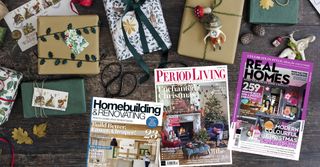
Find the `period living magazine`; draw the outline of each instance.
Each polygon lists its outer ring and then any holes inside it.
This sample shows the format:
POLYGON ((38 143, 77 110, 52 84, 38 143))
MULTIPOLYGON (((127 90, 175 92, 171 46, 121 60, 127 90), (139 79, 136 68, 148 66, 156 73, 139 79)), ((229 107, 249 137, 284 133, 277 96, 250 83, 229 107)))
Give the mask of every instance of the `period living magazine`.
POLYGON ((199 166, 231 164, 232 160, 231 152, 227 149, 229 133, 229 110, 228 83, 227 66, 208 66, 206 67, 168 68, 155 70, 155 83, 156 101, 164 104, 163 130, 161 132, 160 156, 161 166, 199 166))
POLYGON ((310 88, 313 64, 309 62, 286 59, 251 53, 243 53, 238 82, 233 116, 230 133, 229 148, 233 150, 256 154, 294 160, 299 160, 300 150, 307 111, 308 99, 310 88))
POLYGON ((91 123, 89 134, 87 165, 89 167, 159 167, 159 158, 160 132, 162 128, 163 104, 153 102, 149 102, 126 100, 115 99, 94 97, 92 100, 91 123))

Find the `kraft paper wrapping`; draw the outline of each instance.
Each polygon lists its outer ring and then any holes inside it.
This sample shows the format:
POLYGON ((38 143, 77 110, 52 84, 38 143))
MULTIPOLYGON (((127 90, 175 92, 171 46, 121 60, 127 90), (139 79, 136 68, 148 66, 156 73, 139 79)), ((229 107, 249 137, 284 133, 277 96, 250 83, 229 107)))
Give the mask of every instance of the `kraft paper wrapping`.
POLYGON ((99 17, 95 15, 85 15, 83 16, 44 16, 38 18, 38 32, 39 36, 45 35, 48 28, 50 27, 52 33, 57 32, 62 32, 66 31, 69 24, 72 24, 73 29, 77 28, 88 27, 90 33, 86 34, 82 29, 80 34, 86 39, 89 44, 79 55, 75 55, 77 60, 83 60, 81 68, 77 66, 78 61, 69 61, 65 64, 60 63, 59 65, 55 65, 55 59, 47 59, 45 64, 41 65, 41 58, 48 58, 48 52, 52 52, 54 58, 66 59, 71 59, 71 54, 72 52, 70 48, 68 48, 64 40, 56 40, 53 35, 49 36, 45 36, 47 41, 45 42, 38 38, 38 70, 39 74, 97 74, 100 72, 99 63, 99 27, 95 27, 97 33, 91 33, 89 25, 90 26, 98 26, 99 17), (86 62, 86 55, 95 55, 97 59, 95 62, 86 62))
POLYGON ((0 19, 1 21, 8 12, 9 12, 5 4, 1 1, 0 2, 0 19))
MULTIPOLYGON (((69 114, 81 114, 86 112, 86 105, 85 86, 84 79, 68 79, 64 80, 50 81, 45 81, 43 85, 43 88, 53 90, 66 92, 70 93, 68 98, 66 111, 61 111, 49 109, 44 109, 45 114, 48 116, 71 115, 69 114)), ((34 109, 36 108, 32 106, 32 100, 35 86, 33 82, 25 82, 21 84, 21 87, 22 97, 24 118, 31 118, 36 117, 36 113, 34 112, 38 112, 40 108, 34 109)), ((40 81, 36 83, 41 89, 42 87, 42 82, 40 81)), ((40 113, 37 113, 37 116, 40 117, 40 113)))
MULTIPOLYGON (((208 33, 205 29, 202 23, 198 22, 190 29, 187 32, 183 33, 184 30, 189 27, 192 22, 197 19, 194 15, 193 9, 185 8, 181 25, 179 43, 178 48, 178 53, 185 56, 202 59, 204 58, 205 44, 203 40, 208 33)), ((222 25, 222 30, 227 36, 226 42, 222 46, 221 50, 217 49, 214 52, 210 43, 207 46, 206 55, 205 59, 208 60, 218 62, 220 63, 233 64, 236 52, 237 45, 241 22, 242 17, 238 16, 231 16, 220 14, 215 14, 220 18, 222 25)), ((244 0, 223 0, 221 5, 217 7, 214 11, 234 14, 238 15, 242 15, 244 3, 244 0)), ((209 7, 213 1, 211 0, 186 0, 186 5, 194 7, 198 5, 205 7, 209 7)), ((209 40, 206 42, 210 42, 209 40)))

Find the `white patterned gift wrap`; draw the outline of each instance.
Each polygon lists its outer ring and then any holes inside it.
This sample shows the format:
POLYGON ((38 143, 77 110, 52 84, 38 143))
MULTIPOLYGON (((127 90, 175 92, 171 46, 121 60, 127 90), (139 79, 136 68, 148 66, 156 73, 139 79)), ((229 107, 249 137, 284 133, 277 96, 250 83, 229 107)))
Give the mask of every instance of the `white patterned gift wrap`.
POLYGON ((0 68, 0 125, 7 121, 9 117, 11 111, 17 94, 18 88, 19 85, 23 77, 22 73, 6 68, 2 67, 0 67, 0 68))
MULTIPOLYGON (((128 12, 124 17, 124 11, 126 7, 122 0, 103 0, 109 24, 110 30, 112 35, 113 41, 117 56, 119 60, 124 60, 133 57, 133 56, 127 47, 125 41, 121 26, 121 21, 123 21, 123 25, 128 37, 130 42, 141 55, 143 54, 142 44, 141 44, 138 24, 134 12, 132 11, 128 12)), ((170 48, 172 44, 169 35, 168 31, 163 14, 161 5, 160 0, 147 0, 141 7, 141 9, 160 36, 168 48, 170 48)), ((151 34, 147 28, 143 25, 144 30, 150 53, 156 51, 161 50, 156 41, 151 34)))

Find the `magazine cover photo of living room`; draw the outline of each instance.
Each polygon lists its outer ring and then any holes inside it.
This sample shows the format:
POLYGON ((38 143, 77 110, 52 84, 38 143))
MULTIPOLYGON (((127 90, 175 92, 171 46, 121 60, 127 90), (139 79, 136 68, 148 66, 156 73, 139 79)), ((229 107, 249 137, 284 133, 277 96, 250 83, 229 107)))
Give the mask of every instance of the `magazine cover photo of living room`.
POLYGON ((229 133, 229 114, 227 81, 221 82, 212 82, 185 84, 156 85, 157 101, 164 104, 163 130, 161 132, 161 150, 160 157, 162 167, 169 164, 165 162, 178 161, 180 166, 201 166, 206 165, 229 164, 232 162, 231 157, 231 152, 227 148, 229 133))

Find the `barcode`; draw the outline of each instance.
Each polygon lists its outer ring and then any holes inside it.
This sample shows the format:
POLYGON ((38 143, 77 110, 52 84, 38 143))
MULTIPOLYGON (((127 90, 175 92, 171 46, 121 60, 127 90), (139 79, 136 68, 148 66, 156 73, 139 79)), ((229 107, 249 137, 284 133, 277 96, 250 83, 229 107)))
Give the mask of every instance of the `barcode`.
POLYGON ((166 166, 179 166, 179 160, 168 160, 170 161, 166 161, 166 166))
POLYGON ((235 138, 235 146, 239 146, 240 139, 240 135, 237 135, 236 133, 235 138))

